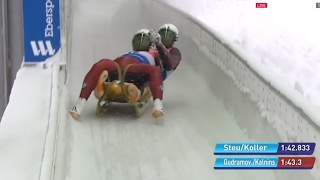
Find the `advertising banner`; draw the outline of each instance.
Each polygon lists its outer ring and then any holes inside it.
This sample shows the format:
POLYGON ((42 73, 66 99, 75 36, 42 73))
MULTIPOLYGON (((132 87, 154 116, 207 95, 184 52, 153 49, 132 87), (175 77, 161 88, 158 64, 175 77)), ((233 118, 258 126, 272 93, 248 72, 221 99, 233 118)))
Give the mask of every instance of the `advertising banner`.
POLYGON ((24 63, 36 63, 45 61, 48 58, 56 54, 59 50, 61 46, 60 38, 60 0, 23 0, 23 22, 24 44, 24 63))

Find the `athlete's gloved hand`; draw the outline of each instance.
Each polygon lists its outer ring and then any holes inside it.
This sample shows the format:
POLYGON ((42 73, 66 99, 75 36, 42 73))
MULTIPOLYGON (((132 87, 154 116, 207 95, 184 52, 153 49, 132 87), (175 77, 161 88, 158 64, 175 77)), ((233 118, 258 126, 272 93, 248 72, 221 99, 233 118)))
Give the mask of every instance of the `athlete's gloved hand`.
POLYGON ((157 44, 161 44, 161 36, 160 35, 156 30, 152 29, 150 31, 150 35, 152 42, 156 44, 157 46, 157 44))

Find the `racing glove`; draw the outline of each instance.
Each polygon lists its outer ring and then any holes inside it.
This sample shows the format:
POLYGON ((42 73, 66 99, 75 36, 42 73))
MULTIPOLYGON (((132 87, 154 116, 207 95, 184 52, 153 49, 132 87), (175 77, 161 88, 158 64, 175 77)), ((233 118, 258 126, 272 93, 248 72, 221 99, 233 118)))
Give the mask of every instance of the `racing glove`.
POLYGON ((150 32, 150 36, 152 43, 156 44, 154 45, 161 44, 161 37, 159 33, 153 29, 151 29, 150 32))

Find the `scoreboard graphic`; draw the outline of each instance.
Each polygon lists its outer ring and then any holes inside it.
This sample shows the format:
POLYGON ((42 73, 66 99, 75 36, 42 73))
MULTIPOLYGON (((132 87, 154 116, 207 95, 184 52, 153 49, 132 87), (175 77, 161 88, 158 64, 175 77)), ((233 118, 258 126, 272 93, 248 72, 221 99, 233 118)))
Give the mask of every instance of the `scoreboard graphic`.
POLYGON ((313 155, 312 157, 316 144, 314 143, 293 143, 263 142, 259 143, 247 142, 220 142, 222 143, 217 143, 213 153, 218 156, 214 164, 214 169, 233 169, 284 169, 312 169, 315 163, 316 159, 313 155))

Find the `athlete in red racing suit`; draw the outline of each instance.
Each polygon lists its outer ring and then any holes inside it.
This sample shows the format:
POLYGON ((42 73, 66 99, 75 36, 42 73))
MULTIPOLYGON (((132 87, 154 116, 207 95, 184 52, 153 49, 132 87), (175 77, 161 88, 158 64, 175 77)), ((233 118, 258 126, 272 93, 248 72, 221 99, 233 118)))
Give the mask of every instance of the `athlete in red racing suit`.
POLYGON ((166 24, 161 26, 158 33, 144 29, 139 30, 135 35, 132 41, 133 53, 127 53, 113 60, 107 59, 103 59, 96 63, 87 74, 84 80, 77 105, 69 111, 73 118, 78 119, 85 106, 85 104, 91 93, 95 89, 97 82, 101 79, 100 75, 104 75, 104 79, 107 79, 109 75, 113 80, 117 73, 117 63, 122 70, 129 65, 131 65, 127 70, 127 74, 125 78, 125 82, 133 82, 128 86, 129 102, 134 103, 138 101, 140 97, 142 89, 148 84, 154 100, 154 106, 152 115, 156 118, 164 115, 162 100, 163 94, 162 89, 163 81, 176 69, 181 59, 180 51, 176 48, 171 47, 178 38, 178 30, 173 24, 166 24), (155 44, 157 51, 150 51, 151 44, 155 44), (158 65, 162 63, 162 67, 158 65))

